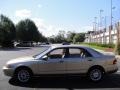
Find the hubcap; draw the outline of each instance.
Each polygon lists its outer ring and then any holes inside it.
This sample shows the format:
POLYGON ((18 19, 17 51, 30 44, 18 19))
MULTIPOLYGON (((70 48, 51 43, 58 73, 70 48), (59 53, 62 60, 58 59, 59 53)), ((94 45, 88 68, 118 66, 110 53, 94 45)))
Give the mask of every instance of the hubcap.
POLYGON ((102 77, 102 73, 99 69, 95 69, 90 72, 90 76, 91 80, 95 81, 99 81, 102 77))
POLYGON ((28 71, 26 70, 20 70, 18 73, 18 80, 22 82, 26 82, 30 79, 30 75, 28 71))

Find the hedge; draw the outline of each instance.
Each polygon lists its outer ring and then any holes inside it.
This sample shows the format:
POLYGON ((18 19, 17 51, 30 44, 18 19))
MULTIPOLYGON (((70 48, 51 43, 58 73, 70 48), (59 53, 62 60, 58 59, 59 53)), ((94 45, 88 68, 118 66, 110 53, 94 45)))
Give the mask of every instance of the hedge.
POLYGON ((83 43, 86 44, 96 46, 104 47, 109 48, 114 48, 115 46, 115 44, 109 43, 111 44, 106 44, 94 43, 83 43))

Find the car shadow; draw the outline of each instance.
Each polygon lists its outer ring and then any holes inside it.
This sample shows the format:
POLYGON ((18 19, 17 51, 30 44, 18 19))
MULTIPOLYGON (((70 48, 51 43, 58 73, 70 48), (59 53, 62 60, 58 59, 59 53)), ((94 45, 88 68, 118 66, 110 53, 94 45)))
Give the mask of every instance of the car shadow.
POLYGON ((69 90, 80 89, 86 89, 91 88, 89 89, 100 88, 120 88, 120 74, 115 74, 107 76, 101 81, 96 83, 89 81, 85 78, 73 77, 58 77, 60 78, 56 77, 45 77, 33 78, 35 79, 30 82, 26 84, 20 83, 13 79, 10 79, 9 82, 11 85, 23 87, 36 88, 65 88, 69 90))

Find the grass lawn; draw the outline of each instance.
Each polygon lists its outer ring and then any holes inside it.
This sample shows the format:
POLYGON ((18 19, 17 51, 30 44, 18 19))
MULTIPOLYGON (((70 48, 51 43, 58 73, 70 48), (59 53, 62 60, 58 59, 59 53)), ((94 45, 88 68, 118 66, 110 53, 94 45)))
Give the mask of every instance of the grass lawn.
POLYGON ((113 52, 114 50, 114 48, 108 48, 95 45, 91 45, 83 43, 79 45, 87 46, 91 48, 97 49, 109 52, 113 52))

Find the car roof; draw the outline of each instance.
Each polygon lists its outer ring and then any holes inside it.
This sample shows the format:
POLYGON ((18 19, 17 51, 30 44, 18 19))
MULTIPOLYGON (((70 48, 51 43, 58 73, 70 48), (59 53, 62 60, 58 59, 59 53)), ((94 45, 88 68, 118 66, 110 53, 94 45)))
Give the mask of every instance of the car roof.
POLYGON ((69 45, 56 44, 55 44, 51 45, 51 47, 52 49, 57 48, 70 48, 68 47, 79 48, 87 49, 90 48, 86 46, 73 44, 69 45))

